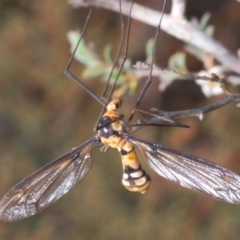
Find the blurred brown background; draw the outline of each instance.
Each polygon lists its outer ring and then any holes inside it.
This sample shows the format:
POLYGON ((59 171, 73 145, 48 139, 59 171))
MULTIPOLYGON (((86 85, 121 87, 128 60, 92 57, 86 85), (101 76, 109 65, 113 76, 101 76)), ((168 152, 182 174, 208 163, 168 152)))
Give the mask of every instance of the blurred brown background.
MULTIPOLYGON (((70 56, 66 35, 67 31, 82 28, 87 9, 74 10, 65 1, 53 0, 31 1, 3 0, 0 4, 0 141, 0 196, 2 196, 16 183, 51 160, 63 154, 93 136, 93 127, 102 107, 63 73, 70 56)), ((14 223, 0 222, 0 239, 23 239, 27 240, 74 239, 185 239, 240 239, 240 206, 215 201, 201 194, 184 189, 158 176, 144 164, 153 181, 149 192, 144 195, 128 192, 120 184, 122 169, 119 154, 114 150, 109 150, 105 155, 95 150, 92 157, 93 167, 85 179, 71 192, 45 211, 33 217, 14 223)), ((239 127, 240 111, 232 104, 206 116, 204 122, 189 119, 184 122, 191 126, 190 130, 171 128, 149 128, 136 134, 140 137, 145 135, 148 140, 161 143, 214 161, 240 174, 240 131, 239 127)), ((191 0, 188 4, 188 17, 195 16, 199 18, 207 11, 212 13, 211 23, 215 25, 215 37, 235 53, 240 44, 240 3, 232 0, 197 1, 191 0)), ((217 99, 206 100, 194 84, 182 83, 170 88, 162 95, 156 90, 157 82, 141 105, 146 108, 157 107, 166 110, 186 109, 201 106, 217 99)), ((86 38, 94 42, 100 54, 106 44, 116 45, 119 38, 118 15, 101 9, 96 9, 90 24, 86 38)), ((145 60, 144 46, 147 40, 154 35, 155 29, 140 23, 133 21, 129 54, 133 60, 145 60)), ((162 33, 159 49, 159 65, 165 66, 170 55, 181 49, 181 42, 162 33)), ((122 110, 125 114, 129 113, 135 98, 126 96, 122 110)), ((98 92, 102 82, 95 79, 86 83, 98 92)), ((200 69, 202 64, 190 58, 190 65, 195 71, 200 69)), ((75 73, 80 75, 82 66, 76 62, 72 68, 75 73)), ((149 5, 157 5, 156 1, 149 1, 149 5)), ((146 1, 137 1, 142 4, 146 1)))

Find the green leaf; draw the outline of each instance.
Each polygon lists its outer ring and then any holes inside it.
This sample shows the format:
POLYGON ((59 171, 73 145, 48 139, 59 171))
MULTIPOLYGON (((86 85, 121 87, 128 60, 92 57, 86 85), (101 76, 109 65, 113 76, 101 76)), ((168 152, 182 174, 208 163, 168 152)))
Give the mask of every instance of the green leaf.
POLYGON ((186 54, 183 52, 178 52, 176 53, 170 57, 168 64, 169 68, 170 68, 183 73, 187 72, 186 61, 186 54))
POLYGON ((146 55, 148 60, 151 60, 153 52, 154 44, 154 39, 152 38, 153 39, 149 39, 146 45, 146 49, 145 52, 146 50, 146 55))
MULTIPOLYGON (((82 39, 74 56, 76 60, 80 62, 88 67, 93 67, 99 64, 100 63, 98 55, 88 46, 86 44, 84 40, 85 39, 82 39)), ((67 35, 71 46, 71 52, 73 52, 75 48, 80 37, 80 36, 79 32, 75 31, 69 31, 67 35)))
POLYGON ((209 36, 213 36, 214 31, 214 29, 215 31, 214 26, 210 25, 205 28, 205 33, 209 36))
POLYGON ((107 45, 104 49, 104 54, 103 52, 105 62, 109 65, 113 65, 113 60, 111 55, 112 47, 109 45, 107 45))
POLYGON ((209 22, 209 20, 211 16, 212 15, 208 12, 206 12, 202 17, 199 22, 199 25, 200 29, 204 30, 204 28, 205 30, 209 22))
POLYGON ((99 66, 91 68, 86 68, 82 73, 82 77, 87 79, 88 78, 97 78, 102 77, 105 73, 105 69, 103 67, 99 66))

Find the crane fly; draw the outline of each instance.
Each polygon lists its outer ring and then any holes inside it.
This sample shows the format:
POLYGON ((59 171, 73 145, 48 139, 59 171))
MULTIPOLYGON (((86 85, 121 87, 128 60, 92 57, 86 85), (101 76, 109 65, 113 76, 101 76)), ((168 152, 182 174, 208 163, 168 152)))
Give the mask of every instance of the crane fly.
MULTIPOLYGON (((135 146, 140 149, 146 161, 153 170, 158 174, 163 177, 179 184, 184 187, 201 192, 215 199, 231 203, 240 203, 240 176, 229 170, 207 160, 158 144, 148 142, 132 136, 131 134, 136 126, 153 125, 145 123, 129 124, 150 82, 148 79, 136 104, 135 109, 127 121, 118 109, 122 104, 122 99, 111 97, 115 84, 112 88, 107 98, 105 96, 107 91, 105 90, 102 97, 99 98, 73 74, 69 71, 69 67, 72 61, 77 48, 81 39, 81 37, 66 68, 65 73, 74 80, 97 100, 103 105, 103 110, 95 127, 96 135, 92 138, 81 145, 72 149, 71 151, 47 164, 23 180, 11 189, 0 201, 0 218, 7 222, 14 222, 36 214, 42 211, 55 202, 72 189, 86 176, 91 167, 91 150, 97 147, 102 147, 103 151, 109 147, 117 149, 120 154, 123 168, 122 184, 128 191, 144 193, 148 190, 150 183, 150 177, 142 168, 135 151, 135 146)), ((166 125, 185 127, 186 126, 175 122, 167 122, 166 125)), ((128 21, 127 34, 127 42, 129 32, 131 13, 130 9, 128 21)), ((90 10, 82 35, 84 34, 90 17, 91 12, 90 10)), ((122 50, 122 39, 119 50, 122 50)), ((127 44, 125 51, 127 54, 127 44)), ((160 27, 162 16, 159 23, 160 27)))

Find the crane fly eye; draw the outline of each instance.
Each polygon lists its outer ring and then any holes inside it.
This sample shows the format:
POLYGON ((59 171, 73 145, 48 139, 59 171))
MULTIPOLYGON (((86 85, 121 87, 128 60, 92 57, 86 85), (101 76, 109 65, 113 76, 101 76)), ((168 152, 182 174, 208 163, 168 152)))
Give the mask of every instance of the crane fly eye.
POLYGON ((116 109, 120 108, 122 104, 122 100, 121 99, 117 99, 116 104, 115 102, 116 108, 116 109))
POLYGON ((113 129, 112 128, 111 123, 113 123, 112 119, 110 117, 106 116, 104 116, 104 117, 100 119, 98 127, 99 131, 101 136, 105 138, 109 138, 113 133, 113 129))

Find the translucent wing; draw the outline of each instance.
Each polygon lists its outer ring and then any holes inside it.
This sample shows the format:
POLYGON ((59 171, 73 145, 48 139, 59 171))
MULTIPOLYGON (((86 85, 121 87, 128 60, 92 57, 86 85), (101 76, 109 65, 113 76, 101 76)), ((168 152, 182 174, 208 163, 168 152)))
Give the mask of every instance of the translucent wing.
POLYGON ((99 137, 94 137, 85 143, 46 165, 23 180, 11 189, 0 201, 0 218, 7 222, 13 222, 33 215, 43 210, 55 202, 79 183, 85 176, 91 168, 91 163, 90 152, 92 148, 100 145, 99 137))
POLYGON ((204 193, 216 199, 232 203, 240 203, 240 176, 233 172, 212 162, 170 148, 140 140, 128 136, 128 140, 137 145, 142 151, 148 163, 153 170, 163 177, 179 184, 184 187, 204 193))

